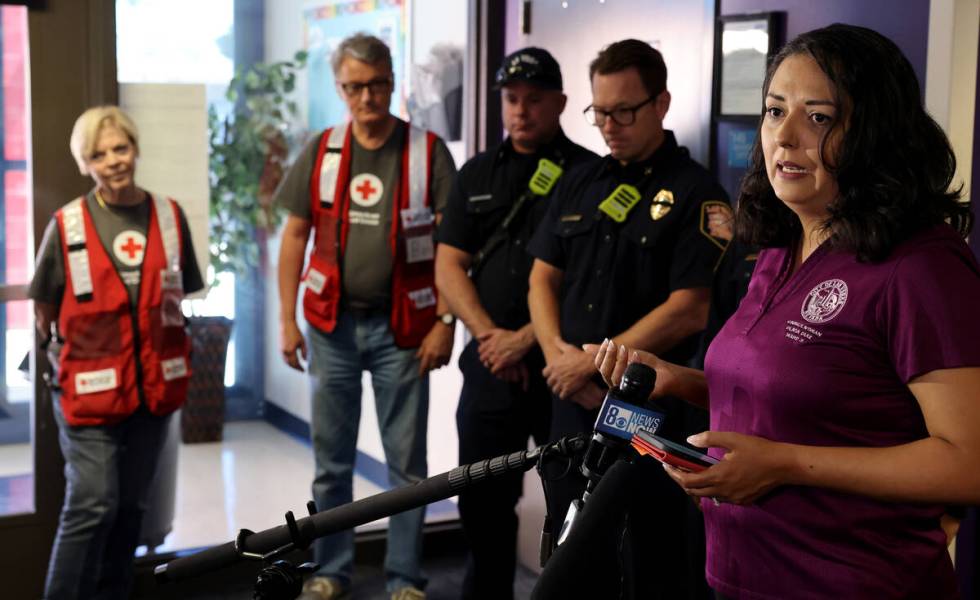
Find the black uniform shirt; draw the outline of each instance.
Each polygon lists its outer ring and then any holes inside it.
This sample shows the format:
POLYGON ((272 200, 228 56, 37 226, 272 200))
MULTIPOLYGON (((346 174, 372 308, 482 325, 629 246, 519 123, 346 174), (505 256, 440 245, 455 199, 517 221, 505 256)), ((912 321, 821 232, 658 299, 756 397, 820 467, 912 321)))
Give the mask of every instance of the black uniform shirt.
MULTIPOLYGON (((560 182, 574 166, 599 159, 596 154, 572 142, 560 131, 554 140, 534 154, 522 154, 515 151, 509 138, 494 149, 476 155, 462 167, 454 181, 437 234, 437 242, 451 246, 475 256, 496 231, 518 197, 527 190, 529 181, 542 157, 562 165, 563 173, 560 182)), ((528 242, 546 212, 549 197, 532 196, 528 199, 519 219, 510 226, 510 235, 486 259, 473 281, 482 305, 496 325, 508 329, 518 329, 530 321, 527 304, 528 278, 533 259, 526 251, 528 242)))
MULTIPOLYGON (((648 160, 623 166, 610 156, 568 175, 559 182, 547 215, 530 243, 529 250, 536 258, 564 271, 560 293, 560 328, 563 339, 574 344, 598 341, 621 333, 665 301, 674 290, 711 286, 713 270, 726 243, 709 235, 706 221, 711 203, 728 202, 724 190, 705 169, 689 158, 686 148, 678 147, 673 133, 666 130, 664 142, 648 160), (597 208, 622 182, 637 186, 642 196, 621 224, 614 221, 597 208), (671 195, 674 204, 666 203, 671 195)), ((669 360, 688 361, 696 349, 698 336, 693 337, 664 356, 669 360)))

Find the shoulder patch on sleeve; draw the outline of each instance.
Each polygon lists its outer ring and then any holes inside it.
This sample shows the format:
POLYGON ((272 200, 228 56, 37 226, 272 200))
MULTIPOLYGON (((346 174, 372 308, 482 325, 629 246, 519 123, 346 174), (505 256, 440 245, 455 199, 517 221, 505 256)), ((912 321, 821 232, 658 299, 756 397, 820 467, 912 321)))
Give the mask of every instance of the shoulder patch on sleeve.
POLYGON ((702 234, 720 248, 725 249, 733 236, 733 221, 734 215, 730 206, 722 201, 705 201, 701 205, 700 230, 702 234))

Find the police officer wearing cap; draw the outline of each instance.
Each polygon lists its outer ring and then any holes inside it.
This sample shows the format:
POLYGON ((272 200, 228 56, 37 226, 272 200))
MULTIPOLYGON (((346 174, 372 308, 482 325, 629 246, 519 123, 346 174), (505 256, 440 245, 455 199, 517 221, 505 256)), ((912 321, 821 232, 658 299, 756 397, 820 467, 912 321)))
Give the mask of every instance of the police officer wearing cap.
MULTIPOLYGON (((726 242, 712 236, 706 225, 714 206, 727 206, 727 195, 706 170, 692 160, 662 123, 672 99, 666 88, 666 67, 659 51, 638 40, 622 40, 603 49, 590 65, 593 99, 584 116, 599 129, 611 153, 603 159, 567 175, 559 182, 549 209, 529 248, 535 259, 530 278, 529 304, 535 333, 548 364, 543 373, 553 394, 551 439, 591 430, 606 392, 582 343, 598 343, 608 338, 617 346, 640 347, 683 365, 692 358, 706 322, 713 271, 726 242)), ((690 587, 682 573, 702 570, 683 557, 690 550, 685 525, 689 502, 670 488, 668 479, 659 466, 652 468, 636 494, 637 510, 629 512, 635 564, 645 569, 658 569, 656 592, 667 598, 685 597, 690 587)), ((552 519, 560 524, 571 499, 581 498, 585 479, 577 477, 550 488, 552 519)), ((659 432, 683 440, 689 415, 682 401, 666 399, 662 405, 665 415, 659 432)), ((615 575, 607 580, 618 586, 622 578, 615 575)), ((640 587, 643 597, 651 597, 652 590, 640 587)), ((634 579, 647 581, 649 573, 634 579)))
MULTIPOLYGON (((599 157, 567 139, 558 122, 566 103, 559 66, 547 50, 527 47, 506 57, 495 78, 502 95, 502 119, 509 136, 498 146, 474 157, 463 166, 456 178, 437 234, 436 281, 441 297, 446 298, 453 313, 461 319, 473 337, 462 353, 459 362, 464 381, 457 413, 460 464, 526 449, 529 437, 542 444, 547 440, 550 415, 550 395, 541 373, 545 363, 533 335, 526 299, 532 258, 526 251, 527 243, 544 214, 553 188, 574 167, 599 157)), ((460 517, 471 551, 462 593, 463 598, 512 599, 518 521, 514 508, 521 494, 522 477, 517 473, 505 482, 497 481, 459 494, 460 517)))

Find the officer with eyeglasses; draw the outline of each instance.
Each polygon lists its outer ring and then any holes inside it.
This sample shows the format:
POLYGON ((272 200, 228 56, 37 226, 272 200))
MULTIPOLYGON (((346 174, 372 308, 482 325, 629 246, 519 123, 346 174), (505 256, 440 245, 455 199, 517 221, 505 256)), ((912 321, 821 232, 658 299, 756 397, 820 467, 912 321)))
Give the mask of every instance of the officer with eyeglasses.
MULTIPOLYGON (((589 123, 599 128, 610 154, 595 163, 566 175, 558 184, 548 211, 528 248, 535 258, 530 277, 529 303, 533 327, 547 363, 543 373, 553 394, 551 439, 592 430, 606 390, 582 344, 611 340, 618 347, 643 348, 675 363, 685 364, 693 357, 706 322, 713 270, 727 241, 713 236, 707 225, 717 207, 729 205, 723 188, 677 144, 674 134, 662 126, 672 98, 666 87, 666 67, 660 52, 639 40, 622 40, 603 49, 589 66, 594 101, 584 112, 589 123)), ((636 581, 638 597, 683 598, 690 592, 706 592, 701 564, 685 555, 697 549, 697 531, 688 536, 688 509, 694 508, 658 465, 636 480, 636 489, 629 492, 638 509, 629 513, 630 560, 617 558, 624 542, 611 531, 606 552, 594 548, 597 577, 593 581, 604 597, 617 597, 615 590, 636 581), (655 578, 656 591, 642 587, 655 578)), ((585 485, 584 477, 568 477, 551 488, 549 508, 557 529, 572 499, 581 498, 585 485)), ((683 440, 691 414, 683 401, 667 399, 661 404, 665 413, 659 433, 683 440)), ((569 590, 578 597, 591 597, 586 590, 569 590)))
MULTIPOLYGON (((531 436, 540 444, 547 442, 551 399, 542 374, 544 361, 533 335, 527 304, 527 283, 532 261, 526 250, 527 243, 545 213, 553 187, 574 167, 599 157, 568 139, 558 122, 566 104, 559 65, 548 51, 530 46, 507 56, 496 74, 495 87, 501 91, 502 121, 509 136, 499 145, 470 159, 457 174, 437 236, 436 282, 440 292, 473 336, 459 358, 463 381, 457 413, 460 465, 526 449, 531 436)), ((515 507, 522 492, 521 474, 459 494, 460 517, 470 550, 461 598, 513 599, 518 523, 515 507)))

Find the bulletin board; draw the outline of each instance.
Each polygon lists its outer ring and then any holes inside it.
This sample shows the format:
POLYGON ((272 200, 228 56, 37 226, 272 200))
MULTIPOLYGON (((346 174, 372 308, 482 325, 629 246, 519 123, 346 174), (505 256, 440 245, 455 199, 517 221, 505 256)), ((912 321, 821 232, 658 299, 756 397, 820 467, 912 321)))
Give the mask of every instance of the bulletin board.
POLYGON ((375 35, 387 44, 391 50, 395 85, 390 110, 394 115, 407 116, 404 108, 406 99, 405 56, 407 28, 405 0, 317 0, 304 6, 304 44, 309 53, 308 68, 309 82, 309 126, 311 131, 318 131, 347 119, 347 107, 337 93, 330 57, 343 39, 359 32, 375 35))

